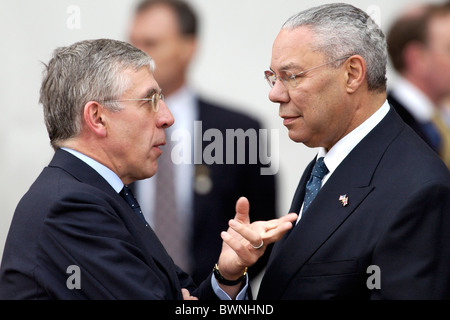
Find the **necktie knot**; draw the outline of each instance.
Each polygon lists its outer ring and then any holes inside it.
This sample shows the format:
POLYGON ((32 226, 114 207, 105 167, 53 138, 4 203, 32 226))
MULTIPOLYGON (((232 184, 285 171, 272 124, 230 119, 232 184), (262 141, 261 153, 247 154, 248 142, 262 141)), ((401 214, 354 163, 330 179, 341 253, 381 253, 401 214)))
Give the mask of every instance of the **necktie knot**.
POLYGON ((313 168, 311 175, 317 177, 322 180, 323 178, 329 171, 324 162, 324 157, 320 157, 316 162, 313 168))

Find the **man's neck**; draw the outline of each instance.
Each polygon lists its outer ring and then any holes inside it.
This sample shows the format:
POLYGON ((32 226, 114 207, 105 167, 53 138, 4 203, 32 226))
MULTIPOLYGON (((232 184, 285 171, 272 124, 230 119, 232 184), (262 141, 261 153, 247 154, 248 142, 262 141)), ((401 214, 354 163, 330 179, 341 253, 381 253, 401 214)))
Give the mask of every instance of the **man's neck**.
POLYGON ((344 136, 358 127, 374 114, 383 105, 386 100, 386 96, 387 96, 385 91, 381 92, 370 91, 366 91, 357 102, 357 105, 355 113, 354 120, 351 126, 349 126, 344 136))

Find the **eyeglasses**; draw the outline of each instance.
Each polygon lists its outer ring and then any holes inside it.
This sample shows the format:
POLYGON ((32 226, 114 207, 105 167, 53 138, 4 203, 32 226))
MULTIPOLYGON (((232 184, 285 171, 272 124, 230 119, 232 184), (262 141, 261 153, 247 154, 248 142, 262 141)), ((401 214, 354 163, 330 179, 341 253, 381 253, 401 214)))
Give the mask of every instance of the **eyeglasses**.
POLYGON ((270 70, 264 71, 264 74, 265 78, 269 84, 272 88, 275 86, 277 79, 283 80, 282 81, 287 88, 288 84, 291 89, 296 88, 299 84, 297 80, 297 78, 298 78, 302 76, 306 73, 313 70, 321 67, 335 62, 341 60, 349 58, 351 56, 345 56, 325 63, 303 71, 299 73, 295 74, 287 70, 283 71, 283 75, 281 75, 277 77, 275 73, 274 72, 270 70))
POLYGON ((163 94, 159 92, 155 92, 151 97, 151 98, 131 99, 111 100, 102 101, 104 102, 102 103, 115 102, 135 101, 145 101, 149 103, 152 108, 154 112, 158 112, 159 108, 159 102, 164 100, 165 99, 163 94))

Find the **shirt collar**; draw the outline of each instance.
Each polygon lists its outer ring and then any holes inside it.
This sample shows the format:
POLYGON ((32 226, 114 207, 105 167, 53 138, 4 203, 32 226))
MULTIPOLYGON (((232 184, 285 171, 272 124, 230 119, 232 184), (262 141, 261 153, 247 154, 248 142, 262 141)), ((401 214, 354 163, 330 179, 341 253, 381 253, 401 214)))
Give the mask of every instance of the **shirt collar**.
POLYGON ((323 182, 324 183, 345 158, 362 139, 374 128, 379 124, 389 111, 390 107, 387 101, 371 116, 367 119, 359 126, 353 130, 336 143, 327 153, 324 147, 319 148, 317 158, 324 157, 324 161, 329 171, 329 173, 324 177, 323 182))
POLYGON ((105 179, 113 188, 118 194, 121 191, 124 185, 120 178, 111 170, 102 164, 95 160, 75 150, 68 148, 64 147, 60 148, 70 153, 84 162, 91 167, 105 179))
POLYGON ((405 78, 401 77, 395 84, 392 89, 391 93, 413 116, 413 117, 419 120, 419 122, 426 122, 430 121, 433 116, 434 108, 433 102, 421 91, 418 88, 405 78))

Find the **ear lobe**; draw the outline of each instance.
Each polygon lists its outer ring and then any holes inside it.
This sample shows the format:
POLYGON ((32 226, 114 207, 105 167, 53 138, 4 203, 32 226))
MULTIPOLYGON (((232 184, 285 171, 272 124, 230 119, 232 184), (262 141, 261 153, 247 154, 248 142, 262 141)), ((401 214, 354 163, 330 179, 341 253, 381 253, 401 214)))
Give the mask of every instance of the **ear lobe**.
POLYGON ((346 67, 347 75, 347 80, 346 87, 347 93, 353 93, 357 91, 359 87, 363 84, 366 79, 366 65, 365 61, 362 57, 358 55, 354 55, 348 59, 346 67))
POLYGON ((84 108, 83 116, 85 121, 86 126, 88 127, 90 131, 99 136, 105 137, 107 132, 106 127, 106 120, 105 116, 104 109, 98 102, 93 101, 89 101, 84 108))

